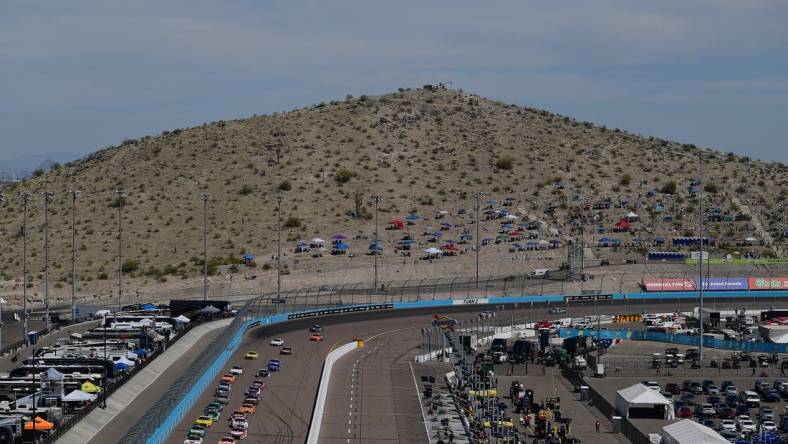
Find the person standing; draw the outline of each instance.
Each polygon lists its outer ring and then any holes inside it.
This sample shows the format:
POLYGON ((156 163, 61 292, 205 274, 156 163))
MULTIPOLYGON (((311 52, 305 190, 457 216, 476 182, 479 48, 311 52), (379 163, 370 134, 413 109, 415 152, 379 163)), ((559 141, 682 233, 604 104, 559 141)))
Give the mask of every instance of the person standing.
POLYGON ((598 434, 600 431, 601 423, 599 419, 597 418, 595 421, 595 429, 598 434))

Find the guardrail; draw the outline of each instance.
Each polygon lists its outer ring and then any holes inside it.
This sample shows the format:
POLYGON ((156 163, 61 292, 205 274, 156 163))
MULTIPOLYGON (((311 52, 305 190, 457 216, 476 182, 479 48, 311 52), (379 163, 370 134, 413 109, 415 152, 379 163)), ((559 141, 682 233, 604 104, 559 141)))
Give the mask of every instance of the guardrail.
POLYGON ((325 360, 318 389, 316 401, 309 429, 307 440, 307 444, 317 444, 320 434, 322 423, 322 418, 333 366, 338 360, 358 347, 358 340, 339 347, 328 354, 325 360))
MULTIPOLYGON (((468 293, 460 294, 458 298, 431 299, 416 301, 405 301, 400 293, 375 295, 377 303, 344 305, 341 299, 330 299, 329 304, 317 304, 318 298, 311 299, 316 303, 309 305, 307 297, 301 302, 278 304, 271 304, 272 294, 262 295, 248 301, 230 326, 212 342, 203 359, 197 360, 148 411, 120 442, 127 444, 146 442, 150 444, 158 444, 164 441, 169 433, 184 416, 236 349, 247 329, 260 325, 268 325, 309 316, 336 313, 361 313, 370 311, 362 307, 380 306, 385 303, 395 310, 416 308, 443 307, 467 305, 534 303, 569 303, 565 294, 551 294, 485 297, 468 297, 468 293)), ((597 302, 603 304, 618 301, 696 299, 698 292, 662 292, 658 293, 613 293, 609 299, 597 302)), ((706 291, 705 296, 711 298, 747 299, 788 297, 788 291, 706 291)))

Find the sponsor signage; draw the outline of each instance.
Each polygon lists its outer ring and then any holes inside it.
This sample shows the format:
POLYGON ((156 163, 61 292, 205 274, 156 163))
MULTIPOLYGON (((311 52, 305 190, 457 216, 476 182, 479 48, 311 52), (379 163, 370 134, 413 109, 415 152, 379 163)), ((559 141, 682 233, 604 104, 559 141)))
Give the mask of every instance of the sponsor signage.
POLYGON ((454 305, 465 305, 482 304, 486 304, 490 303, 488 298, 480 298, 478 299, 469 299, 453 300, 452 303, 454 305))
POLYGON ((647 292, 648 291, 693 291, 697 290, 695 280, 686 278, 643 278, 643 284, 647 292))
POLYGON ((282 304, 286 303, 286 301, 285 299, 281 299, 273 298, 272 300, 271 298, 271 303, 274 304, 282 304))
POLYGON ((720 291, 731 290, 744 290, 748 289, 748 283, 746 278, 738 278, 712 277, 703 279, 703 289, 706 290, 720 291))
POLYGON ((773 277, 769 278, 755 277, 750 277, 748 281, 750 290, 788 290, 788 277, 773 277))
POLYGON ((390 303, 386 304, 379 304, 359 306, 355 306, 335 308, 311 311, 291 314, 288 315, 288 320, 303 318, 322 316, 327 315, 348 313, 372 311, 389 309, 393 309, 394 305, 390 303))
POLYGON ((566 302, 575 301, 580 301, 603 300, 610 300, 614 297, 612 294, 584 294, 582 295, 577 295, 565 296, 564 298, 566 302))

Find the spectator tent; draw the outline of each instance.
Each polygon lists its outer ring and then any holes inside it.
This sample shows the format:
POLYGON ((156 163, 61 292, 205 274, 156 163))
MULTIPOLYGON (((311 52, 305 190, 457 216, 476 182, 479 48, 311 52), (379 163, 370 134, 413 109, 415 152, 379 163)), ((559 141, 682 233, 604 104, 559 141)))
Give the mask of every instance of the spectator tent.
POLYGON ((640 383, 618 391, 616 395, 616 409, 620 415, 626 418, 647 418, 671 420, 674 416, 674 410, 670 401, 657 391, 653 390, 642 384, 640 383))
POLYGON ((724 438, 714 430, 689 419, 687 419, 668 425, 662 428, 662 443, 667 444, 721 444, 728 443, 728 440, 724 438))

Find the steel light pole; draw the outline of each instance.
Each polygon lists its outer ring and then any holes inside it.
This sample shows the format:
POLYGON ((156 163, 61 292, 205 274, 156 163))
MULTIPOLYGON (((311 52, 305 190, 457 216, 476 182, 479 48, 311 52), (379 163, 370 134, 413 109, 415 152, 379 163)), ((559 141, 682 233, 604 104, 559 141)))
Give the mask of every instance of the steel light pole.
POLYGON ((51 203, 53 199, 54 193, 45 190, 42 194, 44 202, 44 295, 45 317, 45 327, 48 332, 50 328, 49 297, 49 289, 48 280, 49 276, 48 243, 48 209, 49 203, 51 203))
MULTIPOLYGON (((2 312, 2 305, 6 303, 8 301, 5 301, 1 296, 0 299, 0 350, 2 350, 2 329, 3 325, 2 312)), ((7 198, 5 194, 1 192, 0 193, 0 203, 5 203, 7 202, 7 198)))
POLYGON ((281 302, 281 230, 282 226, 281 219, 281 204, 284 198, 284 195, 281 191, 276 193, 277 207, 277 233, 278 237, 277 242, 277 298, 278 302, 281 302))
POLYGON ((373 249, 372 249, 374 260, 374 276, 373 293, 377 291, 378 287, 378 244, 379 240, 378 235, 378 206, 382 199, 382 197, 378 195, 374 195, 372 198, 375 205, 375 226, 373 240, 373 249))
POLYGON ((203 245, 204 249, 203 253, 204 259, 204 268, 203 297, 204 302, 207 301, 208 283, 208 265, 207 240, 208 206, 208 202, 211 198, 210 194, 206 192, 202 192, 201 194, 203 201, 203 245))
POLYGON ((476 200, 475 212, 476 232, 476 275, 475 283, 477 290, 479 287, 479 271, 480 239, 479 240, 480 232, 480 199, 485 196, 486 196, 486 192, 478 192, 473 195, 476 200))
POLYGON ((704 291, 703 270, 702 266, 703 262, 704 241, 703 236, 703 220, 704 216, 703 211, 703 173, 702 164, 703 160, 702 155, 702 150, 699 149, 698 155, 699 177, 700 182, 698 203, 699 223, 700 251, 698 263, 698 270, 699 280, 698 284, 699 298, 699 334, 700 338, 699 345, 699 360, 702 367, 703 353, 703 333, 704 329, 703 320, 703 303, 704 291))
POLYGON ((72 323, 76 323, 76 245, 76 202, 80 195, 80 191, 70 191, 71 199, 71 260, 72 264, 71 277, 71 317, 72 323))
POLYGON ((119 190, 115 190, 118 197, 118 301, 117 314, 122 310, 122 277, 123 273, 122 254, 122 220, 123 200, 127 195, 125 191, 119 190))
POLYGON ((27 299, 27 240, 28 232, 27 228, 28 210, 28 204, 33 195, 30 192, 25 191, 18 193, 23 203, 23 259, 22 263, 23 267, 23 326, 24 341, 26 345, 29 345, 28 334, 28 322, 27 299))

